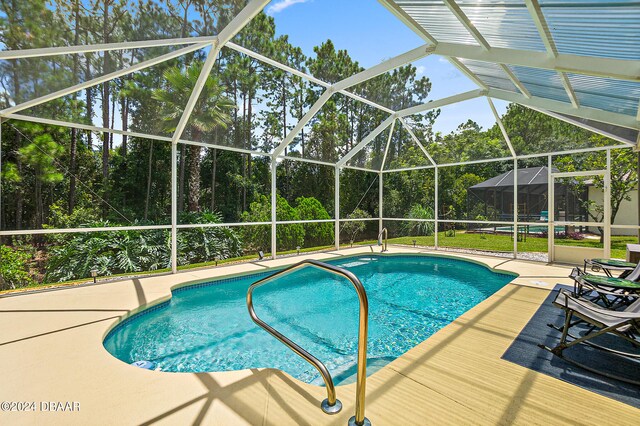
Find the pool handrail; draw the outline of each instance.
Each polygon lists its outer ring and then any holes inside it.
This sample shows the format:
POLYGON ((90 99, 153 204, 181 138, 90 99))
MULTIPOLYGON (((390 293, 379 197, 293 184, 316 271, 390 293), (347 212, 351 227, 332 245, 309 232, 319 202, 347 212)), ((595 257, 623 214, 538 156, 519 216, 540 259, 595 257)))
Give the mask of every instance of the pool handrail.
POLYGON ((292 350, 315 368, 323 378, 327 392, 327 399, 322 401, 321 407, 326 414, 336 414, 342 409, 342 404, 336 397, 336 392, 331 375, 325 365, 314 356, 259 318, 255 311, 253 304, 253 291, 257 288, 278 277, 308 266, 316 267, 346 278, 351 282, 357 293, 359 301, 359 321, 358 344, 355 415, 349 419, 349 425, 371 425, 370 421, 364 416, 366 380, 366 356, 368 329, 368 300, 364 286, 355 274, 341 267, 310 259, 304 260, 259 280, 255 282, 247 289, 247 303, 249 314, 254 322, 292 350))
POLYGON ((388 231, 386 227, 384 227, 380 232, 378 235, 378 245, 379 245, 383 246, 381 252, 385 252, 388 251, 388 231), (382 240, 381 238, 384 233, 384 243, 383 245, 382 240))

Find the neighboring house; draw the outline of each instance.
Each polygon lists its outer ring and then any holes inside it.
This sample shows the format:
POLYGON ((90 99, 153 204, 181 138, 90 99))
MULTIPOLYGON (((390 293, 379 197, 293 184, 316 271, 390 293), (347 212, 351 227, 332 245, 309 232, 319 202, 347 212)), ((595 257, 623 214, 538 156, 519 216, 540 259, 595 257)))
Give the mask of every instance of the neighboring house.
MULTIPOLYGON (((513 195, 514 175, 513 171, 509 171, 468 188, 467 195, 467 211, 469 220, 479 219, 509 221, 513 221, 513 195)), ((518 221, 523 222, 546 222, 548 215, 548 167, 518 168, 518 221)), ((555 189, 555 219, 559 221, 591 221, 581 200, 590 200, 599 205, 603 205, 603 191, 586 181, 586 187, 578 193, 570 188, 570 185, 556 184, 555 189)), ((633 191, 630 195, 631 201, 623 201, 616 216, 614 225, 638 225, 637 215, 638 195, 637 191, 633 191)), ((612 228, 612 235, 637 235, 637 229, 626 229, 612 228)), ((588 231, 598 233, 597 228, 591 227, 588 231)))
MULTIPOLYGON (((469 220, 478 219, 481 215, 488 220, 500 220, 509 221, 513 220, 513 206, 514 174, 512 170, 470 187, 467 191, 467 210, 470 214, 469 220)), ((547 211, 548 176, 546 167, 518 169, 518 213, 518 219, 522 221, 539 221, 543 211, 547 211)))
MULTIPOLYGON (((479 216, 483 216, 488 220, 502 220, 509 221, 513 220, 513 203, 514 175, 513 171, 509 171, 468 188, 467 195, 467 209, 474 217, 468 217, 472 220, 479 216)), ((518 185, 518 220, 524 222, 543 222, 547 220, 548 214, 548 167, 534 167, 518 169, 517 181, 518 185)), ((586 216, 586 212, 579 201, 578 197, 564 185, 556 185, 555 190, 556 220, 583 220, 586 216)))
MULTIPOLYGON (((623 200, 612 225, 629 225, 638 226, 638 191, 634 190, 628 194, 631 201, 623 200)), ((588 195, 590 200, 594 201, 598 205, 603 205, 603 194, 602 190, 593 186, 590 186, 588 195)), ((612 235, 638 235, 638 229, 623 229, 612 227, 612 235)), ((597 231, 590 227, 590 231, 597 231)))

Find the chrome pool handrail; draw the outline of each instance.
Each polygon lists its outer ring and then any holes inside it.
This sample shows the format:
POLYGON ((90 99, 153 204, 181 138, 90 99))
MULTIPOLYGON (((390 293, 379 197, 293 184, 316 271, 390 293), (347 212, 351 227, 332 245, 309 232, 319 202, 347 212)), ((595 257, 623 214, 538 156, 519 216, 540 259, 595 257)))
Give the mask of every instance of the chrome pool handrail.
POLYGON ((380 232, 378 235, 378 239, 379 245, 381 245, 383 246, 382 251, 383 252, 389 251, 387 250, 388 242, 388 231, 386 227, 384 227, 380 232), (384 246, 382 243, 382 239, 381 239, 383 232, 384 234, 384 246))
POLYGON ((247 292, 247 303, 249 314, 254 322, 279 340, 310 364, 319 372, 323 379, 327 390, 327 398, 322 402, 321 407, 325 413, 334 414, 341 410, 342 404, 337 398, 332 378, 327 368, 321 361, 258 317, 253 306, 253 291, 257 288, 278 277, 308 266, 313 266, 346 278, 351 282, 357 293, 359 301, 358 364, 357 362, 356 399, 355 415, 349 421, 349 425, 371 425, 370 421, 364 416, 366 379, 366 357, 368 326, 368 301, 365 289, 360 280, 351 272, 346 269, 315 260, 304 260, 300 262, 257 281, 250 286, 247 292))

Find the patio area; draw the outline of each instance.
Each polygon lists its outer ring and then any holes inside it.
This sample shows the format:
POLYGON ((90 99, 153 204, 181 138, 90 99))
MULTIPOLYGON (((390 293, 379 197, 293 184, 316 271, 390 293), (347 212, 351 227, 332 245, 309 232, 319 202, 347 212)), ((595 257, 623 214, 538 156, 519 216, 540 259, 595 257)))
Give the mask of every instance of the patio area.
MULTIPOLYGON (((78 401, 81 409, 76 412, 1 412, 0 418, 4 424, 157 424, 206 424, 227 425, 344 424, 353 412, 355 385, 338 386, 337 392, 345 407, 337 416, 326 416, 317 408, 325 389, 303 383, 278 370, 262 369, 205 374, 165 373, 144 370, 122 363, 104 350, 102 340, 110 327, 122 317, 170 296, 170 288, 184 282, 202 280, 287 264, 291 260, 276 260, 247 265, 198 270, 173 275, 138 279, 10 297, 0 298, 0 358, 11 367, 4 370, 0 399, 24 401, 78 401)), ((601 424, 605 418, 620 425, 636 423, 638 409, 506 361, 501 357, 556 283, 569 283, 567 267, 475 256, 467 257, 492 267, 521 274, 514 281, 421 344, 372 375, 367 382, 367 416, 374 424, 421 424, 427 419, 435 423, 458 424, 601 424)), ((322 259, 366 251, 353 249, 304 257, 322 259)), ((392 247, 392 253, 416 251, 392 247)))

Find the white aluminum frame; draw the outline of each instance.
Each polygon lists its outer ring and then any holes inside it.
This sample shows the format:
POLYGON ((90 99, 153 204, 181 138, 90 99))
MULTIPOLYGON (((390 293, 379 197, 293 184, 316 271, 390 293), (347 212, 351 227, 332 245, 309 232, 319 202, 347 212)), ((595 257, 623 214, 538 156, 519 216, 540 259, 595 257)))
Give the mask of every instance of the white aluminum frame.
MULTIPOLYGON (((599 227, 603 228, 603 257, 608 259, 611 255, 611 183, 610 166, 611 168, 611 149, 606 149, 606 169, 602 170, 589 170, 569 172, 553 172, 549 168, 549 188, 551 191, 548 196, 549 220, 548 244, 551 249, 549 252, 549 262, 555 261, 555 226, 576 226, 599 227), (576 177, 588 177, 591 176, 603 176, 604 180, 603 197, 603 222, 581 221, 556 221, 553 213, 555 210, 555 183, 557 178, 576 177)), ((549 156, 549 164, 552 162, 551 156, 549 156)))
MULTIPOLYGON (((550 31, 548 25, 537 0, 525 0, 526 5, 542 40, 544 44, 548 54, 554 58, 558 57, 558 51, 550 31)), ((559 70, 557 73, 570 101, 574 108, 579 108, 579 101, 565 72, 559 70)))
MULTIPOLYGON (((532 18, 547 49, 546 53, 491 47, 454 0, 443 0, 447 6, 480 45, 476 46, 453 43, 439 42, 391 1, 378 0, 428 43, 333 84, 328 83, 231 42, 231 38, 265 7, 269 0, 252 0, 217 36, 181 38, 7 51, 0 51, 0 60, 7 60, 128 49, 181 45, 185 47, 41 97, 0 110, 0 120, 14 119, 81 129, 99 133, 107 132, 172 143, 171 188, 171 225, 54 229, 10 230, 0 231, 0 236, 131 230, 171 230, 172 248, 172 271, 177 273, 177 230, 182 229, 228 226, 271 226, 271 257, 276 258, 276 226, 294 223, 335 223, 335 250, 339 249, 339 224, 348 221, 378 220, 380 230, 385 221, 422 221, 418 219, 385 218, 383 214, 383 175, 389 173, 433 168, 435 179, 434 219, 423 220, 435 224, 435 245, 438 249, 438 184, 438 168, 490 162, 513 161, 514 181, 514 218, 513 222, 446 220, 452 223, 500 224, 514 226, 514 257, 517 256, 518 197, 517 190, 517 160, 527 158, 548 157, 551 195, 553 177, 551 172, 552 156, 603 150, 607 150, 607 168, 604 172, 606 189, 610 187, 611 150, 640 146, 640 136, 635 143, 557 114, 561 113, 640 130, 640 112, 634 117, 580 106, 565 72, 635 81, 640 81, 640 62, 562 54, 558 53, 537 0, 525 0, 532 18), (324 87, 325 92, 272 153, 186 140, 181 138, 195 104, 220 50, 225 46, 324 87), (176 131, 171 137, 159 136, 23 115, 17 112, 149 67, 185 54, 207 48, 211 48, 176 131), (270 157, 271 179, 271 218, 270 222, 206 224, 179 224, 177 220, 177 144, 194 145, 248 154, 270 157), (485 95, 512 157, 437 164, 403 117, 485 95), (378 104, 345 89, 431 54, 443 56, 478 85, 478 89, 397 111, 378 104), (298 133, 334 93, 339 93, 390 114, 385 120, 336 163, 282 155, 298 133), (491 98, 518 103, 564 121, 617 140, 625 145, 522 155, 517 155, 491 98), (335 167, 334 191, 335 215, 333 219, 309 221, 278 221, 276 215, 276 172, 278 161, 284 159, 335 167), (379 174, 379 214, 377 218, 361 219, 345 219, 340 217, 340 170, 344 168, 379 174), (507 65, 516 65, 557 71, 572 104, 532 96, 507 65), (388 150, 396 121, 405 128, 428 160, 430 165, 384 170, 388 150), (522 94, 490 88, 457 58, 497 63, 522 94), (347 165, 348 161, 390 125, 391 127, 381 167, 377 170, 347 165)), ((608 222, 605 226, 605 250, 610 249, 611 229, 640 229, 640 225, 614 225, 608 222)), ((610 197, 605 192, 605 217, 610 222, 610 197)), ((553 249, 550 237, 549 257, 553 258, 553 249)), ((549 208, 549 219, 553 224, 553 210, 549 208)))

